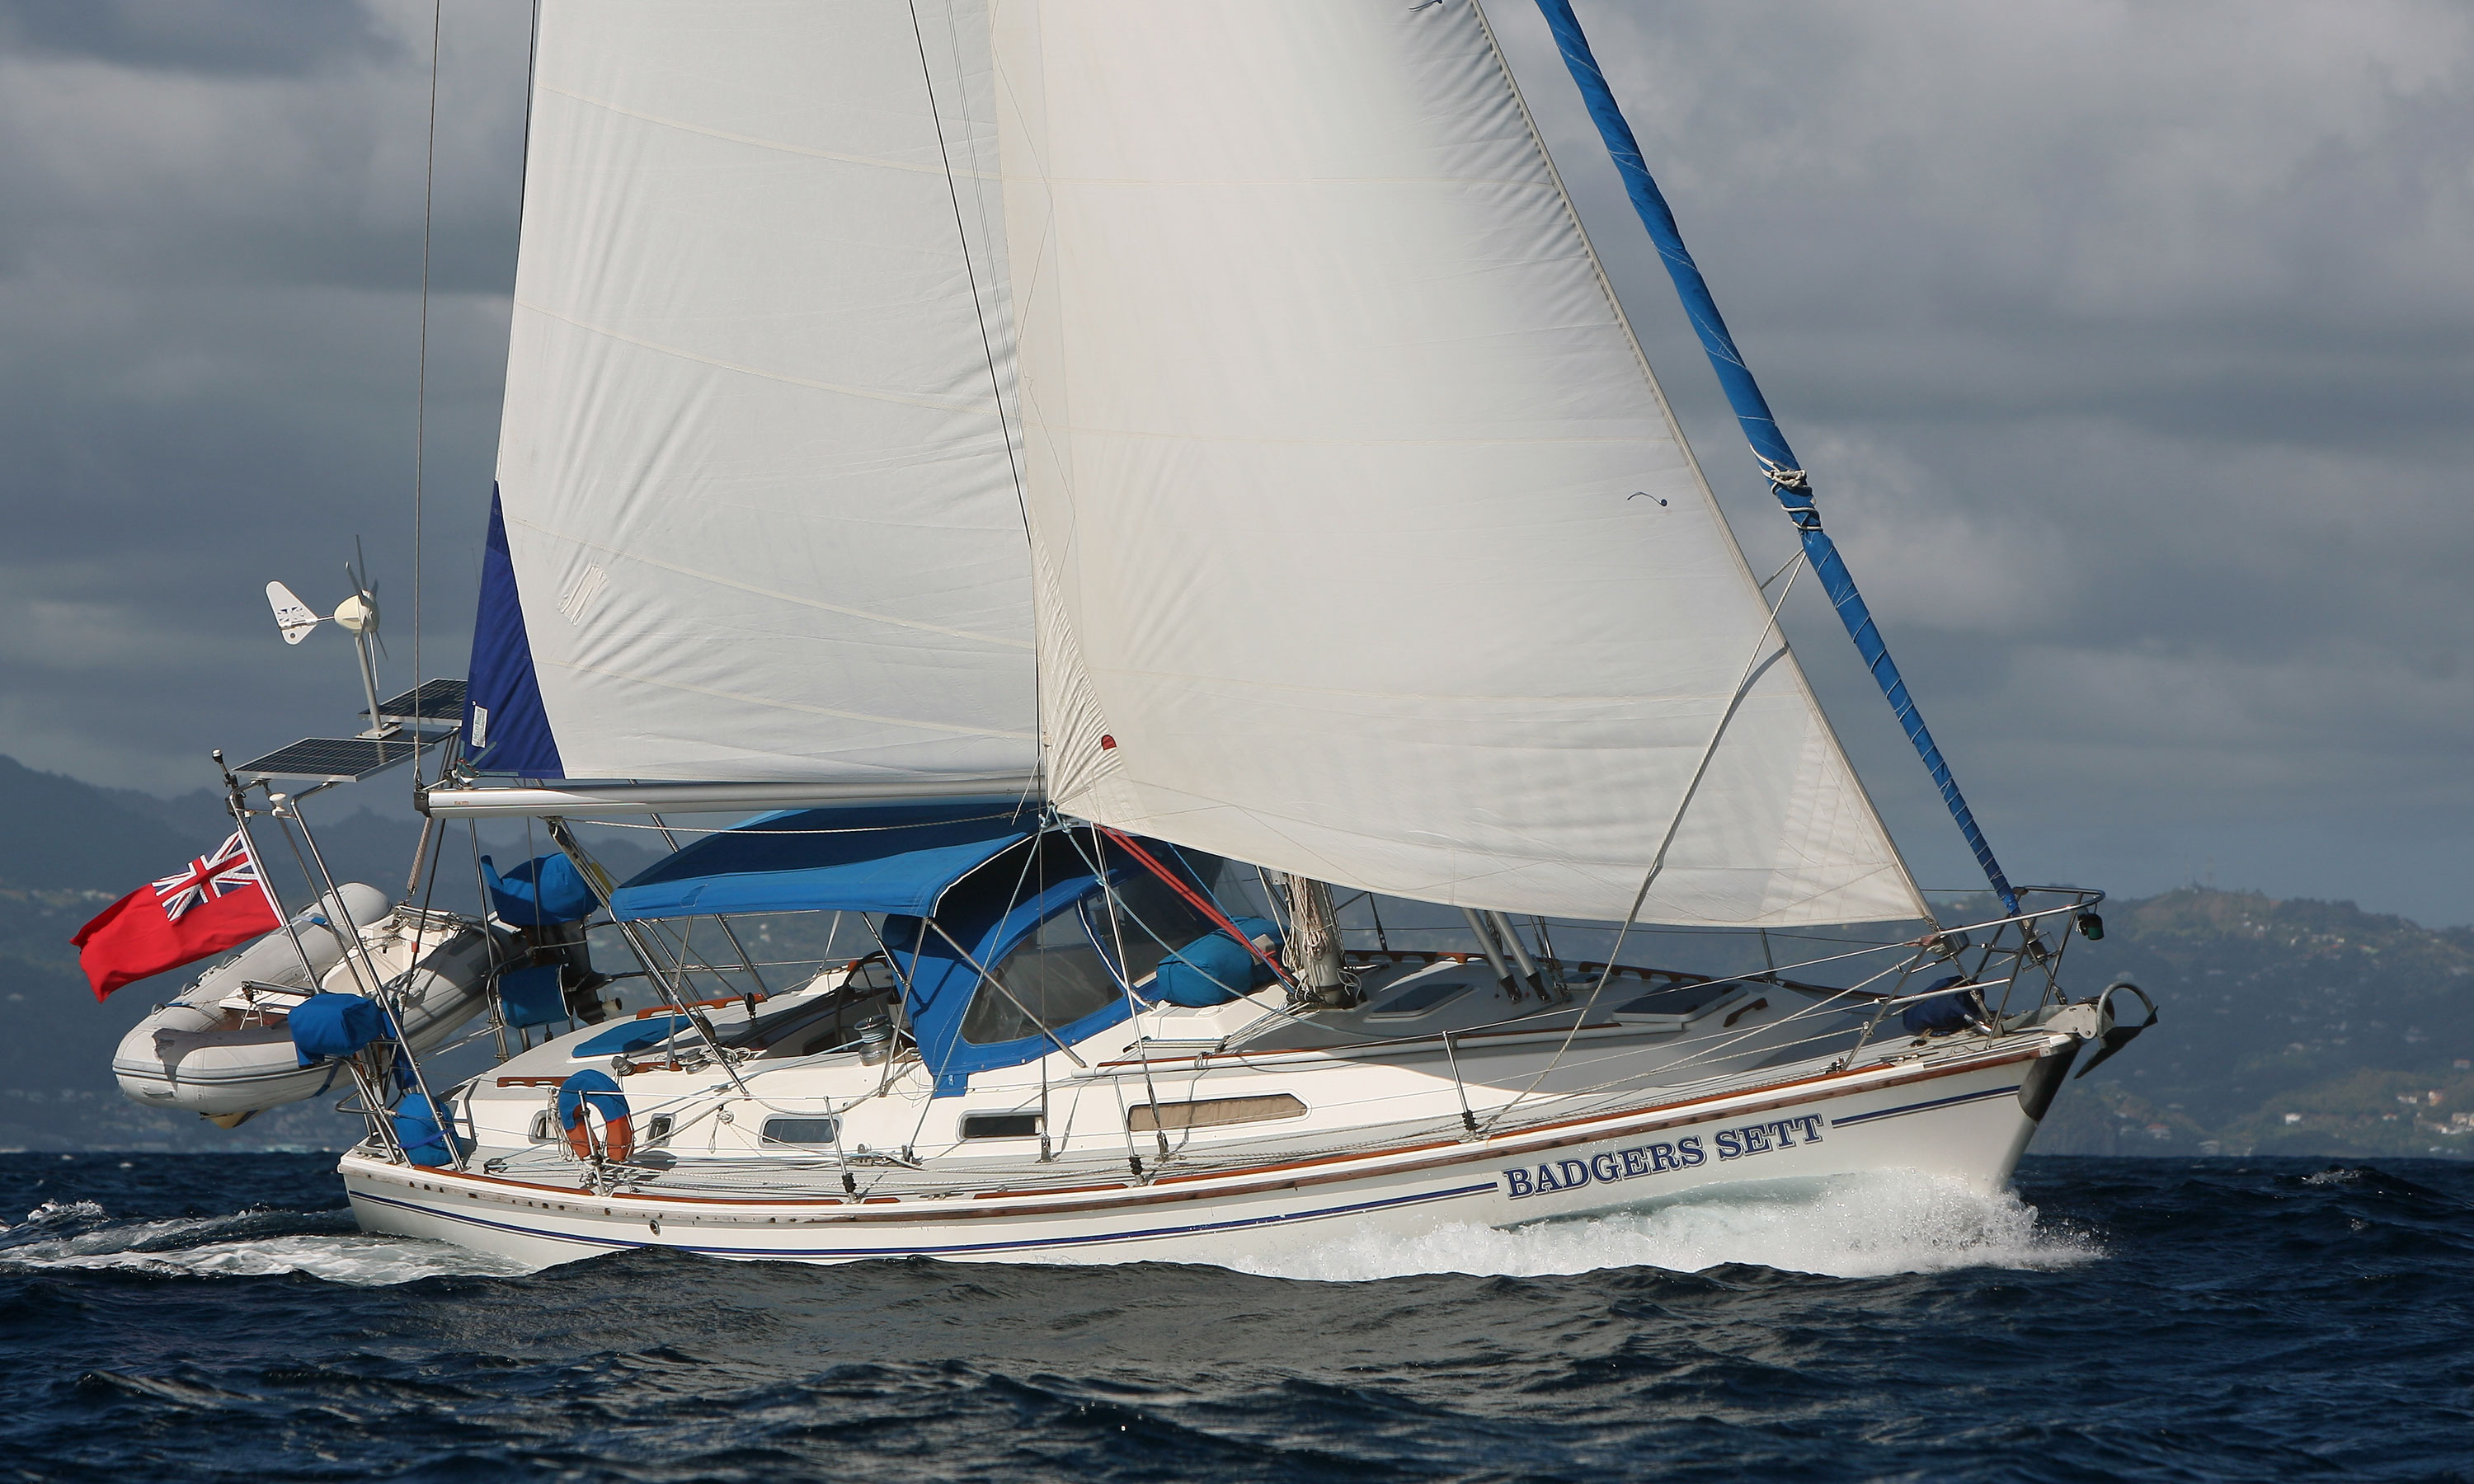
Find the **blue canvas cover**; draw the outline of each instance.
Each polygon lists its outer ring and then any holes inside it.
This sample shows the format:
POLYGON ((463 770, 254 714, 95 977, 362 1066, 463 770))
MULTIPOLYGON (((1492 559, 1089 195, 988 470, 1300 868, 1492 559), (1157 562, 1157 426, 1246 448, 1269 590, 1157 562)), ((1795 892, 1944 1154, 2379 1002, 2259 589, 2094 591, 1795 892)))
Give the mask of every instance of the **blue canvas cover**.
POLYGON ((1028 812, 1009 802, 959 801, 949 802, 792 811, 762 816, 687 847, 628 881, 614 894, 615 915, 629 920, 774 911, 834 910, 926 915, 952 883, 1030 836, 1032 823, 1028 812))
POLYGON ((328 1058, 352 1056, 373 1041, 388 1038, 389 1030, 384 1012, 376 1003, 355 994, 321 993, 304 1000, 289 1014, 288 1024, 300 1066, 307 1067, 328 1058))
POLYGON ((431 1168, 451 1164, 458 1156, 458 1141, 428 1097, 416 1093, 405 1096, 399 1104, 391 1120, 396 1138, 412 1163, 431 1168))
POLYGON ((963 1093, 974 1071, 1020 1065, 1044 1056, 1056 1041, 1071 1045, 1128 1017, 1131 1009, 1122 994, 1078 1020, 1010 1041, 976 1044, 962 1039, 961 1027, 982 977, 972 962, 994 966, 1039 929, 1041 922, 1082 901, 1099 888, 1094 875, 1059 874, 1045 890, 1028 893, 1009 910, 1000 911, 1012 884, 1009 871, 986 901, 968 901, 940 915, 937 921, 969 954, 914 917, 893 917, 885 922, 883 936, 910 990, 905 1000, 923 1062, 935 1072, 934 1097, 963 1093))
POLYGON ((1993 853, 1909 691, 1834 541, 1826 531, 1809 484, 1682 237, 1672 211, 1649 172, 1639 147, 1568 0, 1537 1, 1639 218, 1656 247, 1761 471, 1795 526, 1811 567, 1928 773, 1990 884, 2012 915, 2020 911, 2016 893, 1993 853))
POLYGON ((481 868, 497 913, 503 921, 521 927, 581 921, 591 916, 598 904, 577 868, 561 852, 532 858, 501 875, 490 855, 481 856, 481 868))
POLYGON ((1924 993, 1934 997, 1916 1000, 1904 1009, 1901 1018, 1903 1027, 1910 1035, 1945 1033, 1965 1028, 1983 1011, 1974 988, 1958 988, 1946 994, 1933 994, 1934 992, 1964 984, 1963 975, 1952 974, 1928 986, 1924 993))
POLYGON ((502 970, 497 981, 500 1003, 505 1024, 512 1029, 522 1029, 569 1019, 559 965, 551 964, 502 970))
MULTIPOLYGON (((1273 975, 1249 948, 1224 931, 1216 930, 1173 952, 1162 961, 1151 984, 1139 991, 1154 1000, 1190 1008, 1203 1008, 1224 1003, 1270 983, 1273 975)), ((1270 920, 1238 917, 1231 923, 1250 940, 1268 934, 1277 941, 1278 928, 1270 920)))
POLYGON ((571 1048, 569 1054, 576 1060, 633 1053, 661 1045, 676 1035, 691 1044, 702 1044, 691 1021, 686 1016, 673 1014, 635 1020, 604 1030, 571 1048))
MULTIPOLYGON (((905 1001, 922 1060, 934 1073, 934 1096, 963 1093, 973 1072, 1021 1065, 1044 1057, 1055 1042, 1072 1045, 1129 1017, 1132 1004, 1123 993, 1046 1035, 1031 1035, 1004 1042, 974 1043, 962 1038, 962 1026, 982 979, 978 966, 998 966, 1037 933, 1044 922, 1098 905, 1101 883, 1089 868, 1086 849, 1054 832, 1042 839, 1043 858, 1028 870, 1020 854, 1009 855, 955 888, 936 908, 937 933, 915 916, 890 916, 883 925, 883 938, 909 991, 905 1001)), ((1152 843, 1151 849, 1180 866, 1186 865, 1170 848, 1152 843)), ((1188 885, 1200 889, 1201 882, 1188 866, 1183 871, 1188 885)), ((1225 947, 1243 955, 1244 948, 1220 934, 1225 947)), ((1270 924, 1239 922, 1240 927, 1257 933, 1270 924)), ((1119 866, 1111 877, 1121 882, 1132 874, 1119 866)))

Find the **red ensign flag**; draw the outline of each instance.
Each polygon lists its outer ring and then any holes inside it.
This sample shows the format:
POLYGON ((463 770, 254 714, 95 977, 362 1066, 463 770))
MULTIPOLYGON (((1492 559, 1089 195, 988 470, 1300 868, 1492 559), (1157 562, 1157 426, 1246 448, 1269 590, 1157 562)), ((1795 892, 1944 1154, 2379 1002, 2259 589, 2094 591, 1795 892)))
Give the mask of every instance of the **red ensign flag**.
POLYGON ((128 894, 86 923, 71 940, 99 1001, 121 986, 230 948, 281 925, 244 836, 236 831, 213 852, 192 861, 184 870, 128 894))

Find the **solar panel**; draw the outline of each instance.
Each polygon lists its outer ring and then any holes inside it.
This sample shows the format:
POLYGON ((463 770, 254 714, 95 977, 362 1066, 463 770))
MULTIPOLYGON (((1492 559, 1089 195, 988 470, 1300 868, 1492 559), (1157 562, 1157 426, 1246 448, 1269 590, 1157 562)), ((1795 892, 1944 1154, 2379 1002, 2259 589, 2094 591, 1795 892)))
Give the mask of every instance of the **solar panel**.
POLYGON ((273 778, 308 778, 333 782, 357 781, 413 757, 425 738, 407 736, 377 739, 356 738, 305 738, 240 766, 235 772, 245 781, 273 778))
POLYGON ((466 698, 466 682, 461 679, 439 678, 426 681, 416 687, 382 703, 379 709, 382 722, 404 723, 429 722, 461 725, 466 698))

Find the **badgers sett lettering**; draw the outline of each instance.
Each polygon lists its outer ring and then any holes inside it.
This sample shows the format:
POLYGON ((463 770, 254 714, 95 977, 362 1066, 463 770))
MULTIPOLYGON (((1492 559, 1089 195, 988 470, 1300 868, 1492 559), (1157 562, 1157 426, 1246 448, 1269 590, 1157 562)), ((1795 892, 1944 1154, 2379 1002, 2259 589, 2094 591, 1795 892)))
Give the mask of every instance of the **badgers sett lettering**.
POLYGON ((1804 1115, 1719 1130, 1710 1137, 1708 1150, 1699 1135, 1602 1153, 1584 1159, 1569 1159, 1501 1171, 1507 1196, 1514 1199, 1649 1176, 1703 1165, 1712 1151, 1723 1161, 1796 1147, 1796 1141, 1822 1142, 1820 1116, 1804 1115))

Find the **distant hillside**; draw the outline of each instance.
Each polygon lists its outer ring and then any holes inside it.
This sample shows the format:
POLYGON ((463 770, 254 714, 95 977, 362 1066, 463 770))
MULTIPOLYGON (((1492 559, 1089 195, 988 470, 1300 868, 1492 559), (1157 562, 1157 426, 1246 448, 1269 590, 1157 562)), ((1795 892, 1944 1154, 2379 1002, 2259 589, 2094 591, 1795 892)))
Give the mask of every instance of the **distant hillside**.
POLYGON ((2119 973, 2142 985, 2161 1002, 2160 1024, 2087 1079, 2057 1103, 2036 1148, 2045 1153, 2194 1153, 2391 1156, 2474 1153, 2474 928, 2425 929, 2404 919, 2367 913, 2349 902, 2276 901, 2260 895, 2188 889, 2143 900, 2107 903, 2108 938, 2072 946, 2070 980, 2084 993, 2119 973))
POLYGON ((153 879, 194 853, 210 848, 230 829, 219 800, 204 790, 171 802, 134 791, 99 788, 63 776, 32 771, 11 758, 0 756, 0 889, 100 889, 119 896, 137 881, 153 879))

